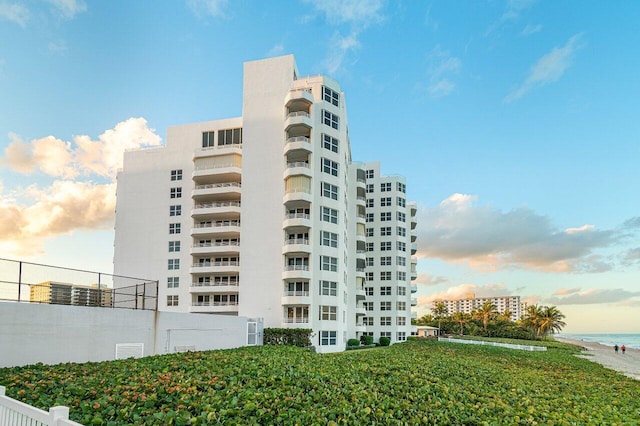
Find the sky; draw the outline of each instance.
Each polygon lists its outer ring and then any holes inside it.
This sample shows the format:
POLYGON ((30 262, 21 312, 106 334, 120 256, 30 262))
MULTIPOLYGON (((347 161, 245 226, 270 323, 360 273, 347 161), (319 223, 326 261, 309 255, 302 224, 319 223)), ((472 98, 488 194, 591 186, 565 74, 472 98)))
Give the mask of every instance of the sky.
POLYGON ((293 53, 301 75, 326 74, 337 80, 345 94, 353 159, 360 161, 382 161, 382 172, 406 176, 408 197, 418 203, 418 315, 426 314, 435 298, 519 295, 529 303, 557 306, 566 316, 566 333, 607 332, 640 332, 640 62, 639 1, 472 1, 296 0, 250 1, 200 0, 172 1, 0 0, 0 257, 105 272, 112 272, 116 176, 124 150, 164 144, 166 127, 242 115, 242 62, 293 53))

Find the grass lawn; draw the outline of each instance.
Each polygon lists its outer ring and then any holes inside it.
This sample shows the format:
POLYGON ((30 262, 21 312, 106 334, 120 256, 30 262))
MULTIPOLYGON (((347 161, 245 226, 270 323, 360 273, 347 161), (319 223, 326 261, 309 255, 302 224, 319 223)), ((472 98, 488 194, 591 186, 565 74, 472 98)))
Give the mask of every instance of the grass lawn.
POLYGON ((387 348, 320 355, 299 348, 266 346, 231 350, 164 355, 134 360, 49 366, 40 365, 0 370, 0 384, 5 385, 9 396, 45 409, 56 404, 71 407, 70 418, 85 424, 301 424, 506 424, 638 424, 640 420, 640 383, 573 355, 576 347, 553 342, 546 352, 529 352, 493 347, 428 341, 398 344, 387 348))

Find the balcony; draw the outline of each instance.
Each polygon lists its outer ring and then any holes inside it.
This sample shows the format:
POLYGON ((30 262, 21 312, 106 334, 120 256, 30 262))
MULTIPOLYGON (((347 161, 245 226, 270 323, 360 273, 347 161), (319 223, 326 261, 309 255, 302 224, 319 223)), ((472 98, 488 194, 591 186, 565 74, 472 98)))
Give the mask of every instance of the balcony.
POLYGON ((418 303, 417 298, 411 298, 411 306, 417 306, 418 303))
POLYGON ((311 89, 303 88, 289 90, 285 98, 285 107, 289 108, 295 103, 304 103, 308 106, 314 103, 314 98, 311 89))
POLYGON ((417 203, 413 202, 410 202, 406 204, 409 206, 410 210, 410 214, 413 218, 417 213, 417 203))
POLYGON ((235 253, 239 252, 239 248, 240 246, 239 242, 229 242, 224 241, 220 242, 204 243, 199 243, 195 244, 191 247, 190 254, 194 255, 197 254, 205 254, 228 253, 235 253))
POLYGON ((364 268, 356 268, 356 275, 354 276, 365 279, 365 272, 364 268))
POLYGON ((356 180, 356 188, 359 188, 366 189, 366 180, 367 179, 358 177, 356 180))
POLYGON ((309 291, 286 291, 281 299, 281 305, 311 305, 311 297, 309 291))
POLYGON ((225 236, 234 237, 238 236, 240 232, 240 220, 225 220, 223 221, 210 222, 203 224, 195 224, 191 231, 192 236, 204 237, 208 236, 225 237, 225 236))
POLYGON ((416 271, 411 271, 410 275, 410 279, 411 281, 416 280, 418 275, 416 271))
POLYGON ((220 262, 204 262, 196 263, 192 265, 189 271, 190 274, 203 274, 208 273, 208 274, 224 272, 232 272, 239 273, 239 261, 222 261, 220 262))
POLYGON ((410 288, 411 293, 416 293, 417 291, 417 285, 413 284, 415 285, 411 285, 410 288))
POLYGON ((198 167, 193 171, 192 175, 193 181, 200 182, 204 180, 216 180, 230 182, 236 182, 241 180, 241 166, 239 162, 230 162, 225 164, 210 164, 208 165, 204 164, 198 167))
POLYGON ((224 198, 236 199, 241 197, 241 182, 226 182, 222 183, 204 184, 194 186, 192 193, 192 198, 197 198, 216 196, 217 199, 224 198))
POLYGON ((313 196, 310 191, 302 189, 298 190, 293 190, 285 194, 283 199, 283 203, 287 203, 293 201, 302 201, 310 203, 313 201, 313 196))
POLYGON ((311 128, 313 127, 312 120, 309 113, 305 111, 295 111, 297 112, 292 112, 288 114, 285 120, 285 131, 289 131, 293 127, 304 127, 311 128))
POLYGON ((417 243, 413 242, 415 243, 411 243, 411 255, 415 255, 417 252, 417 243))
POLYGON ((199 158, 208 157, 221 155, 236 154, 242 155, 242 144, 231 144, 233 145, 228 145, 205 147, 196 149, 193 156, 193 161, 199 158))
POLYGON ((238 310, 238 302, 218 302, 210 301, 208 302, 194 302, 192 306, 189 307, 189 313, 233 313, 237 314, 238 310))
POLYGON ((212 218, 218 216, 227 216, 231 213, 239 216, 241 212, 241 201, 228 201, 224 202, 196 203, 190 215, 193 217, 207 216, 212 218))
POLYGON ((413 229, 410 233, 412 243, 417 241, 417 230, 413 229))
POLYGON ((308 238, 291 238, 289 239, 285 239, 284 245, 282 251, 283 254, 290 253, 311 253, 311 246, 308 238))
POLYGON ((366 197, 358 196, 356 198, 356 205, 358 205, 364 207, 366 206, 366 197))
POLYGON ((366 226, 366 215, 364 214, 358 214, 360 213, 356 214, 356 223, 365 224, 366 226))
POLYGON ((285 170, 283 176, 284 180, 290 176, 304 175, 312 178, 312 172, 309 162, 298 161, 296 162, 288 162, 285 170))
POLYGON ((199 294, 206 293, 223 293, 227 294, 232 293, 238 293, 239 289, 239 286, 237 282, 233 283, 227 282, 207 282, 205 283, 196 281, 192 283, 189 289, 190 293, 195 293, 199 294))
POLYGON ((287 138, 286 143, 284 149, 284 153, 285 155, 293 151, 303 151, 309 153, 313 152, 313 147, 311 143, 311 139, 307 136, 295 136, 287 138))
POLYGON ((311 222, 310 214, 304 213, 289 213, 285 215, 285 217, 283 226, 284 228, 301 226, 302 227, 311 227, 312 223, 311 222))
POLYGON ((355 293, 356 293, 356 300, 362 300, 366 299, 366 294, 364 289, 357 289, 355 293))
POLYGON ((412 230, 416 229, 417 224, 417 220, 416 222, 415 218, 412 218, 410 223, 411 227, 411 231, 412 230))
POLYGON ((357 316, 366 316, 367 314, 367 310, 363 307, 356 307, 355 311, 357 316))
POLYGON ((310 317, 294 317, 292 318, 283 318, 282 322, 283 324, 283 328, 311 328, 310 317))
POLYGON ((355 331, 356 333, 361 332, 366 332, 367 330, 366 326, 364 324, 360 323, 357 323, 355 327, 355 331))
POLYGON ((311 279, 311 274, 310 269, 308 265, 285 265, 283 274, 282 279, 304 279, 308 280, 311 279))

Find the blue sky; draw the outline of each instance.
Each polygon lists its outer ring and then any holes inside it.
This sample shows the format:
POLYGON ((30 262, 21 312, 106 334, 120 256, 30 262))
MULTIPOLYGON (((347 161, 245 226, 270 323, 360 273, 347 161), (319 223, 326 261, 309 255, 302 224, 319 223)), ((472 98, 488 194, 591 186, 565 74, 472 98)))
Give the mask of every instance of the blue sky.
POLYGON ((567 316, 567 332, 640 332, 640 122, 639 33, 640 2, 528 1, 391 2, 382 0, 234 2, 220 0, 84 2, 80 0, 0 1, 0 257, 104 271, 112 271, 115 175, 124 149, 163 143, 167 126, 241 115, 243 61, 294 53, 301 74, 328 74, 340 82, 346 97, 354 160, 382 160, 383 173, 407 176, 409 197, 419 203, 419 314, 437 297, 457 297, 473 291, 477 296, 518 294, 533 303, 557 305, 567 316))

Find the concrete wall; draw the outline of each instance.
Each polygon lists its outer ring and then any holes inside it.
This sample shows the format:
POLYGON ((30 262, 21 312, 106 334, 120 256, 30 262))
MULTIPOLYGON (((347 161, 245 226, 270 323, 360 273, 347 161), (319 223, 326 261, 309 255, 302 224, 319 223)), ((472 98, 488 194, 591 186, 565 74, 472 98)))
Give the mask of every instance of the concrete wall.
POLYGON ((198 350, 222 349, 245 346, 247 341, 247 324, 249 319, 245 317, 148 311, 24 303, 0 302, 0 367, 27 365, 39 362, 46 364, 114 360, 116 353, 116 344, 129 343, 144 343, 144 356, 175 352, 175 346, 188 346, 198 350))

